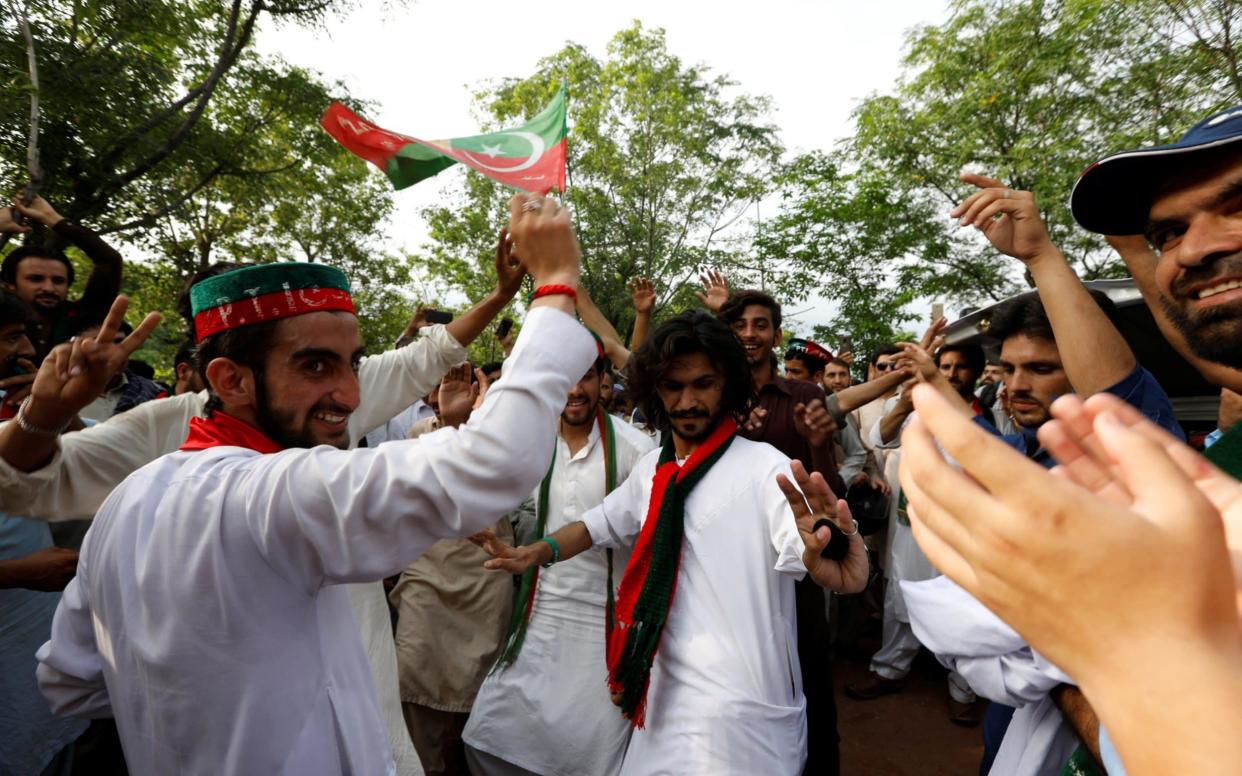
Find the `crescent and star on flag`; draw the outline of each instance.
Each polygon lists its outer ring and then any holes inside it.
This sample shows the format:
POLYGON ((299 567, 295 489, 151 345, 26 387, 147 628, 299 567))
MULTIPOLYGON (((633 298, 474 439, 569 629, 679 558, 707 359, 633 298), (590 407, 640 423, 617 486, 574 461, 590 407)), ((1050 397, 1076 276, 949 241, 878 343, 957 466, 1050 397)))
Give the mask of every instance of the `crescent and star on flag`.
POLYGON ((539 193, 564 190, 566 117, 565 110, 565 86, 562 85, 549 105, 523 126, 482 135, 438 140, 426 140, 385 129, 363 119, 338 102, 327 107, 320 121, 325 130, 348 150, 383 170, 396 188, 404 188, 434 175, 458 162, 507 185, 539 193))

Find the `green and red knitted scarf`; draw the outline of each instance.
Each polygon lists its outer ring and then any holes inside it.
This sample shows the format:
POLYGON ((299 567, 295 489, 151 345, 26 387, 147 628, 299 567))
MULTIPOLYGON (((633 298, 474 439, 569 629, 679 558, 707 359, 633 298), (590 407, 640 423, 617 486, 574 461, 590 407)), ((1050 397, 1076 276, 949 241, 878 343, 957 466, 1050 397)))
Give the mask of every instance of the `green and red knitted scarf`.
POLYGON ((608 685, 623 713, 635 727, 642 728, 645 723, 646 701, 652 667, 676 589, 684 531, 684 506, 689 494, 727 450, 737 433, 737 423, 727 416, 682 465, 678 467, 672 439, 662 449, 656 471, 647 515, 622 580, 618 597, 615 628, 610 632, 607 644, 608 685))
MULTIPOLYGON (((512 664, 520 652, 533 607, 538 583, 539 567, 531 567, 523 573, 515 605, 505 637, 504 647, 492 671, 500 670, 512 664)), ((615 431, 612 417, 601 409, 596 413, 604 454, 605 476, 605 496, 617 487, 617 460, 615 431)), ((546 535, 546 524, 551 481, 555 465, 555 447, 553 459, 539 489, 536 517, 536 534, 541 537, 546 535)), ((608 577, 607 589, 606 633, 611 633, 614 613, 613 553, 608 549, 607 554, 608 577)))

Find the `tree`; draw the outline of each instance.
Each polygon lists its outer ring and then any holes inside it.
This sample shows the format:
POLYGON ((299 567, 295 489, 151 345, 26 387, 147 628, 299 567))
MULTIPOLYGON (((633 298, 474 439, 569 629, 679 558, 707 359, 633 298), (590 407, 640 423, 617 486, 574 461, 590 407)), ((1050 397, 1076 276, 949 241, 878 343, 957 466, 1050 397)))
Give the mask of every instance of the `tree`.
MULTIPOLYGON (((390 343, 405 325, 413 306, 398 289, 410 281, 409 257, 384 254, 376 240, 392 210, 392 191, 334 143, 318 126, 318 115, 342 88, 306 71, 252 51, 253 28, 262 16, 303 24, 319 24, 353 5, 347 0, 192 0, 77 0, 71 4, 31 0, 27 5, 38 47, 41 107, 42 193, 64 213, 129 246, 125 290, 135 296, 134 312, 162 309, 167 322, 147 350, 169 357, 183 334, 175 312, 176 296, 188 275, 216 261, 314 261, 331 263, 347 271, 355 285, 366 337, 374 345, 390 343)), ((0 79, 21 87, 0 92, 0 186, 11 192, 26 181, 27 43, 14 25, 0 26, 0 79)))
POLYGON ((903 73, 891 94, 870 96, 854 112, 854 132, 828 165, 816 158, 793 161, 785 192, 788 209, 770 243, 771 249, 803 245, 803 283, 853 277, 860 282, 842 289, 843 328, 877 332, 873 304, 891 309, 915 297, 947 300, 959 306, 1003 298, 1023 287, 1019 266, 994 254, 972 231, 958 230, 947 212, 968 193, 957 177, 963 168, 981 170, 1035 193, 1053 238, 1086 279, 1123 275, 1124 268, 1100 238, 1076 227, 1066 205, 1074 181, 1085 166, 1103 154, 1143 144, 1170 141, 1211 110, 1242 101, 1237 74, 1240 3, 1225 0, 956 0, 946 23, 914 29, 908 36, 903 73))
MULTIPOLYGON (((540 62, 530 78, 504 79, 481 90, 475 98, 489 125, 500 128, 533 114, 549 100, 563 80, 569 84, 568 186, 564 201, 572 208, 583 254, 584 278, 602 312, 624 332, 632 315, 625 283, 634 276, 651 277, 660 289, 657 309, 674 310, 695 303, 687 283, 704 267, 736 265, 749 247, 749 237, 739 227, 747 209, 768 190, 771 171, 776 168, 782 148, 769 121, 769 100, 738 93, 734 82, 702 65, 687 65, 667 50, 663 30, 646 30, 638 22, 614 36, 602 61, 575 42, 540 62)), ((509 192, 482 176, 467 175, 460 206, 432 208, 426 214, 431 231, 426 263, 451 289, 475 296, 489 285, 497 225, 506 217, 509 192)))

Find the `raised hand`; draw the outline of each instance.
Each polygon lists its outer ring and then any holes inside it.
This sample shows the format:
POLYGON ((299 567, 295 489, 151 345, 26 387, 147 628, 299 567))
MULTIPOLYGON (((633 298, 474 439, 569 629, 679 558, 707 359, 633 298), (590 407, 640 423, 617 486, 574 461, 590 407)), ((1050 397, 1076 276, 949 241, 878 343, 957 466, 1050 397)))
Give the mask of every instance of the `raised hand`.
POLYGON ((513 242, 507 229, 502 228, 499 233, 496 251, 497 291, 507 299, 512 299, 520 289, 522 281, 526 275, 526 269, 513 254, 513 242))
POLYGON ((799 403, 794 406, 794 418, 795 428, 808 442, 812 448, 821 448, 829 444, 831 437, 838 429, 837 424, 828 412, 822 400, 816 399, 807 404, 799 403))
POLYGON ((60 428, 102 393, 112 378, 124 368, 132 354, 143 344, 158 325, 161 317, 159 313, 149 313, 132 333, 119 342, 114 341, 128 305, 128 297, 117 296, 97 335, 92 338, 75 338, 54 348, 41 364, 32 387, 30 402, 24 415, 33 425, 44 428, 60 428))
POLYGON ((0 208, 0 233, 17 234, 30 232, 31 228, 23 223, 19 212, 14 206, 0 208))
POLYGON ((936 319, 924 333, 920 341, 919 345, 925 352, 934 353, 943 343, 944 333, 948 326, 948 319, 942 316, 936 319))
POLYGON ((792 461, 791 468, 797 486, 782 474, 777 476, 777 483, 789 503, 800 535, 806 548, 803 554, 803 561, 808 571, 818 584, 841 593, 859 592, 866 587, 869 568, 864 544, 845 501, 837 499, 819 472, 808 475, 801 461, 792 461), (828 527, 813 528, 818 519, 831 519, 849 538, 850 545, 846 557, 839 561, 827 560, 820 555, 831 537, 828 527))
POLYGON ((456 427, 467 421, 474 406, 480 390, 479 385, 471 380, 472 370, 469 362, 449 369, 440 383, 438 397, 441 421, 443 425, 456 427))
POLYGON ((633 305, 638 314, 650 314, 653 310, 655 302, 655 294, 654 287, 651 281, 644 278, 635 278, 627 286, 630 292, 633 305))
POLYGON ((537 286, 550 285, 565 285, 577 287, 581 272, 579 247, 568 210, 551 198, 519 193, 511 199, 509 232, 511 239, 508 249, 510 257, 518 259, 532 277, 537 286))
POLYGON ((951 211, 950 215, 959 219, 960 226, 973 226, 981 231, 997 250, 1026 263, 1044 255, 1059 254, 1048 234, 1032 192, 1008 189, 999 180, 971 173, 962 173, 961 180, 980 189, 951 211))
POLYGON ((747 432, 753 432, 762 429, 766 419, 767 411, 761 407, 755 405, 752 409, 743 427, 747 432))
POLYGON ((729 297, 729 285, 724 275, 714 270, 709 270, 702 275, 700 279, 704 288, 703 292, 695 292, 696 296, 705 307, 714 313, 718 313, 729 297))
POLYGON ((63 218, 43 197, 35 195, 29 204, 23 204, 20 197, 13 197, 12 205, 24 218, 35 220, 49 227, 53 226, 63 218))

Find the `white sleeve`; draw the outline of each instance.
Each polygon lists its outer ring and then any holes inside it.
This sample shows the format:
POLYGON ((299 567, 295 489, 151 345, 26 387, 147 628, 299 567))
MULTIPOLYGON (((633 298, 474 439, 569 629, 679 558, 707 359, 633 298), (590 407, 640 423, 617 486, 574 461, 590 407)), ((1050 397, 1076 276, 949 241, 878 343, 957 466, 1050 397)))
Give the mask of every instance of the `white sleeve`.
POLYGON ((644 497, 653 478, 658 453, 652 451, 650 458, 644 457, 633 468, 626 479, 597 506, 587 511, 582 517, 582 521, 586 526, 595 548, 628 548, 634 545, 642 527, 648 500, 644 497))
POLYGON ((433 325, 420 330, 420 337, 408 346, 365 358, 361 361, 358 374, 361 403, 351 416, 349 426, 351 445, 355 444, 368 433, 381 426, 426 395, 437 385, 450 368, 467 360, 467 350, 441 325, 433 325))
MULTIPOLYGON (((890 442, 885 442, 882 438, 880 429, 883 420, 895 405, 896 398, 886 401, 883 412, 873 425, 869 433, 869 441, 872 448, 885 450, 896 449, 901 446, 901 433, 897 434, 890 442)), ((906 427, 914 413, 910 414, 902 423, 901 432, 906 427)))
POLYGON ((799 579, 806 575, 807 569, 802 557, 805 550, 805 545, 798 531, 794 515, 785 496, 776 481, 777 474, 784 474, 792 483, 795 479, 787 459, 776 466, 769 468, 762 482, 755 483, 759 507, 767 525, 772 547, 776 554, 775 571, 799 579))
POLYGON ((61 716, 100 718, 113 716, 103 676, 103 663, 95 638, 92 613, 85 599, 82 581, 83 566, 79 564, 78 575, 65 588, 53 619, 50 637, 37 651, 36 677, 40 691, 48 702, 52 713, 61 716))
POLYGON ((220 490, 228 501, 225 509, 240 516, 263 557, 278 573, 313 590, 325 583, 373 580, 399 572, 440 539, 466 536, 493 524, 530 494, 545 472, 552 453, 557 419, 570 389, 595 358, 595 343, 576 320, 556 309, 538 308, 528 315, 503 377, 489 390, 485 402, 460 429, 444 428, 413 440, 390 442, 373 449, 338 450, 325 446, 248 458, 228 472, 220 490))
POLYGON ((131 473, 161 456, 176 450, 185 439, 190 419, 200 414, 207 394, 187 394, 149 401, 87 429, 62 435, 52 460, 34 472, 20 472, 0 458, 0 512, 53 521, 91 518, 112 490, 131 473))

